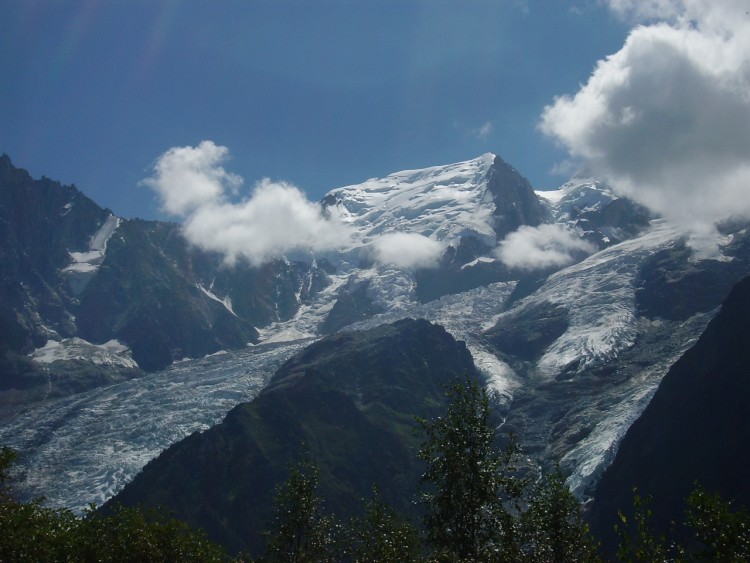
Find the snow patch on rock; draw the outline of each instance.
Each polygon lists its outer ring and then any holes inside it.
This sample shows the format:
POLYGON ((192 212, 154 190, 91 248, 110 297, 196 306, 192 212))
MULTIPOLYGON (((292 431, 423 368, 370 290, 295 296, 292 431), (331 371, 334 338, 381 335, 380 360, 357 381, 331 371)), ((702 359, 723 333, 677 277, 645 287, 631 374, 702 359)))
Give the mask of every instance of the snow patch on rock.
POLYGON ((94 344, 77 337, 57 341, 50 340, 42 347, 37 349, 30 354, 31 359, 42 364, 47 364, 57 361, 82 360, 98 365, 119 366, 129 368, 138 368, 138 364, 132 357, 130 349, 119 341, 114 339, 100 345, 94 344))
POLYGON ((83 291, 104 260, 108 241, 120 225, 121 219, 111 214, 96 233, 90 238, 88 250, 83 252, 69 252, 71 263, 62 270, 67 276, 74 293, 78 295, 83 291))

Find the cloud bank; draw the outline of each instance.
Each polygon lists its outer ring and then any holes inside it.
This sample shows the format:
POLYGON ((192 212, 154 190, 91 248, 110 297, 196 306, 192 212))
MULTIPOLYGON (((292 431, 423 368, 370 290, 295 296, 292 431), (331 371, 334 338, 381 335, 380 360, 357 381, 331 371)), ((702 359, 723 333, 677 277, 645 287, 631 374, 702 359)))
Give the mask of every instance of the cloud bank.
POLYGON ((243 180, 239 176, 226 172, 222 165, 229 156, 228 148, 204 140, 196 147, 172 147, 158 158, 153 168, 153 175, 142 182, 158 194, 166 211, 183 219, 183 232, 189 242, 202 249, 221 253, 229 265, 241 258, 256 266, 291 252, 323 251, 337 248, 351 237, 346 227, 334 217, 325 217, 319 206, 309 201, 299 189, 285 182, 275 182, 265 179, 257 183, 249 197, 233 203, 228 196, 236 194, 243 180))
POLYGON ((571 156, 583 162, 592 173, 607 178, 617 191, 634 199, 670 219, 703 234, 713 229, 712 223, 728 216, 750 217, 750 17, 746 3, 740 0, 709 2, 702 0, 609 0, 610 8, 621 17, 635 23, 646 23, 633 28, 621 50, 598 63, 587 83, 574 95, 559 97, 543 111, 539 129, 566 147, 571 156))
POLYGON ((408 233, 398 232, 381 235, 372 243, 376 261, 393 266, 400 269, 406 269, 429 268, 437 266, 444 249, 443 245, 439 242, 417 233, 408 233))
POLYGON ((543 224, 537 227, 523 226, 509 235, 500 242, 496 251, 498 258, 509 267, 528 271, 532 270, 566 266, 575 262, 583 255, 591 254, 597 250, 595 246, 579 237, 576 233, 560 225, 554 224, 543 224))

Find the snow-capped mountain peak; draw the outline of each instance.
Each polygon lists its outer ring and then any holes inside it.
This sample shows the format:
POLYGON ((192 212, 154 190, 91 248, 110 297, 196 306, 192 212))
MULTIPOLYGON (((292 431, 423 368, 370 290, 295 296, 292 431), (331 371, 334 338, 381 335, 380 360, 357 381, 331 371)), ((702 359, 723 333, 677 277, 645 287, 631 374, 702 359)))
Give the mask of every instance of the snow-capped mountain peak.
POLYGON ((488 153, 475 159, 448 165, 398 172, 379 179, 371 179, 365 182, 332 190, 323 201, 327 207, 335 207, 339 217, 354 228, 354 246, 366 245, 379 235, 398 232, 416 233, 449 244, 469 233, 494 245, 495 235, 492 225, 492 215, 496 208, 487 189, 487 175, 495 160, 495 155, 488 153))
POLYGON ((608 185, 596 179, 577 178, 562 185, 558 190, 548 191, 536 191, 537 196, 545 200, 552 210, 552 214, 557 222, 570 220, 584 213, 599 211, 614 200, 619 199, 608 185))
POLYGON ((607 247, 630 238, 645 230, 649 224, 649 220, 655 218, 648 210, 629 200, 618 196, 610 186, 603 182, 593 178, 575 177, 556 190, 534 192, 546 208, 549 218, 552 222, 569 227, 583 233, 585 239, 601 248, 607 247))

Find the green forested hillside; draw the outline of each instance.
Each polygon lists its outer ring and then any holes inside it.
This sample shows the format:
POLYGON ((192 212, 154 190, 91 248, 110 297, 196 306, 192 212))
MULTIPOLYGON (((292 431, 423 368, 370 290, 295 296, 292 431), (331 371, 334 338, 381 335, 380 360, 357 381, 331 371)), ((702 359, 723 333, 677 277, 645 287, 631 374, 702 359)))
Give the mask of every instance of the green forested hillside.
POLYGON ((374 484, 383 492, 384 500, 402 513, 415 515, 414 494, 422 467, 416 455, 421 440, 415 433, 417 416, 433 417, 445 409, 445 386, 459 378, 477 376, 470 354, 463 343, 457 342, 441 327, 422 320, 405 320, 366 331, 339 333, 314 344, 282 366, 267 388, 253 401, 234 408, 221 424, 174 445, 149 464, 113 501, 127 505, 162 506, 190 524, 204 528, 211 537, 236 551, 249 548, 256 553, 263 544, 261 532, 269 519, 274 487, 285 478, 287 467, 306 450, 319 468, 321 497, 325 498, 327 509, 345 516, 361 509, 361 499, 369 497, 374 484))

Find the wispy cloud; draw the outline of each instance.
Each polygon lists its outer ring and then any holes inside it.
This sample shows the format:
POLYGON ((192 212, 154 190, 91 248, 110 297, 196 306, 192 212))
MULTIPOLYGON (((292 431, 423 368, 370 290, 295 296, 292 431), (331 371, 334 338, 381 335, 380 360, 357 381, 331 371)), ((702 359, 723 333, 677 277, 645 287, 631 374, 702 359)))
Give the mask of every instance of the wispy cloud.
POLYGON ((576 161, 572 159, 564 159, 554 164, 550 171, 551 174, 558 176, 568 177, 572 176, 577 173, 580 169, 581 163, 576 161))
POLYGON ((229 155, 228 148, 219 146, 210 141, 204 141, 196 147, 177 147, 169 149, 155 163, 152 176, 142 182, 153 189, 161 199, 165 210, 183 219, 183 232, 189 242, 205 250, 220 252, 231 265, 241 258, 256 266, 291 252, 323 251, 336 248, 349 239, 349 230, 335 217, 323 216, 320 206, 309 201, 301 191, 291 184, 264 179, 257 183, 249 196, 237 202, 232 202, 229 196, 237 194, 243 179, 227 172, 222 168, 229 155))
POLYGON ((479 127, 470 131, 472 135, 479 139, 485 139, 489 137, 494 131, 494 124, 490 121, 488 121, 479 127))
POLYGON ((703 233, 716 221, 730 215, 750 216, 750 44, 750 18, 746 2, 739 0, 708 2, 701 0, 609 0, 610 8, 621 17, 637 25, 631 32, 620 51, 599 62, 585 85, 575 94, 558 97, 542 114, 539 128, 567 148, 572 157, 582 160, 593 173, 608 178, 615 189, 673 220, 703 233))
POLYGON ((514 0, 514 6, 522 13, 526 15, 528 15, 530 12, 529 4, 528 0, 514 0))
POLYGON ((523 226, 509 235, 499 243, 496 253, 499 259, 509 267, 528 271, 532 270, 566 266, 587 255, 596 251, 594 245, 580 238, 578 234, 562 226, 554 224, 544 224, 537 227, 523 226))

